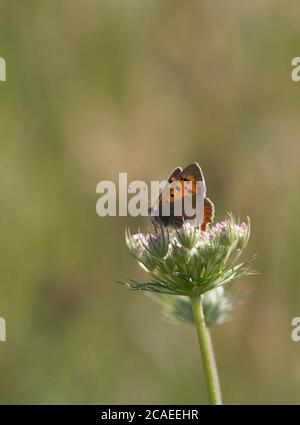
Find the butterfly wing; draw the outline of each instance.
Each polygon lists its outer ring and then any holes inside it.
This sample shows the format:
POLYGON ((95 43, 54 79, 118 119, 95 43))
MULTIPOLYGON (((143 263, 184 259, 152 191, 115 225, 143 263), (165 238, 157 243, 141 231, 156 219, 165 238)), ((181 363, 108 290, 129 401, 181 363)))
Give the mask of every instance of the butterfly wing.
POLYGON ((192 207, 196 209, 196 196, 199 189, 197 182, 201 182, 201 195, 204 199, 203 215, 203 219, 201 222, 201 229, 205 231, 207 227, 207 225, 213 221, 214 213, 214 205, 209 199, 205 197, 206 193, 206 187, 204 177, 201 168, 198 163, 194 162, 185 168, 178 167, 173 170, 168 179, 168 183, 165 189, 160 193, 158 205, 159 205, 159 224, 166 226, 170 226, 178 228, 181 227, 186 220, 192 220, 196 219, 196 214, 191 217, 185 214, 183 202, 185 197, 192 196, 192 207), (163 194, 165 190, 169 190, 169 197, 166 201, 170 203, 170 216, 162 216, 162 204, 163 194), (175 215, 176 205, 178 202, 182 203, 181 209, 182 215, 175 215))
POLYGON ((172 184, 173 181, 177 180, 180 176, 182 172, 182 168, 180 167, 176 167, 171 173, 168 178, 167 183, 163 190, 160 192, 158 201, 159 203, 159 205, 161 205, 163 192, 167 190, 168 190, 169 185, 172 184))
POLYGON ((204 177, 201 169, 198 163, 195 162, 186 167, 179 175, 177 175, 176 181, 171 185, 175 188, 170 190, 171 210, 171 215, 172 219, 175 223, 176 227, 181 226, 185 220, 193 220, 197 217, 195 213, 194 216, 186 216, 184 208, 184 199, 186 200, 191 196, 192 207, 195 209, 197 206, 196 201, 196 197, 201 189, 201 195, 204 199, 206 193, 206 189, 204 177), (176 203, 180 202, 181 204, 182 216, 176 216, 174 212, 176 203), (198 182, 201 182, 201 186, 199 186, 198 182))
POLYGON ((204 177, 201 168, 197 162, 194 162, 185 168, 182 172, 180 177, 184 179, 185 178, 189 179, 192 181, 194 180, 199 181, 203 181, 204 183, 204 177))
POLYGON ((170 183, 175 179, 179 177, 182 172, 182 168, 180 167, 176 167, 171 173, 168 178, 168 183, 170 183))
POLYGON ((201 224, 201 230, 206 231, 207 227, 207 225, 213 222, 215 210, 213 202, 208 198, 204 198, 204 215, 203 220, 201 224))
POLYGON ((149 209, 148 207, 149 214, 153 211, 158 210, 160 219, 156 220, 154 219, 156 218, 152 218, 152 221, 157 222, 157 224, 162 224, 167 226, 168 224, 169 217, 165 216, 162 216, 162 199, 164 191, 168 190, 169 183, 170 184, 174 181, 179 178, 182 172, 182 168, 180 167, 176 167, 170 174, 168 178, 166 186, 160 191, 159 196, 157 201, 152 207, 149 203, 149 209))

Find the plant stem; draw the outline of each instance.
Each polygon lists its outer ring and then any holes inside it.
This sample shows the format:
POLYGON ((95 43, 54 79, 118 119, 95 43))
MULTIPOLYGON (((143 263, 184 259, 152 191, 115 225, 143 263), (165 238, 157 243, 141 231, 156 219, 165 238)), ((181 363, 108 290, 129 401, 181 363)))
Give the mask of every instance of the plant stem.
POLYGON ((210 405, 218 405, 222 404, 222 401, 218 375, 215 359, 211 340, 209 330, 206 328, 201 299, 201 296, 193 296, 191 300, 194 318, 197 331, 201 355, 206 385, 210 405))

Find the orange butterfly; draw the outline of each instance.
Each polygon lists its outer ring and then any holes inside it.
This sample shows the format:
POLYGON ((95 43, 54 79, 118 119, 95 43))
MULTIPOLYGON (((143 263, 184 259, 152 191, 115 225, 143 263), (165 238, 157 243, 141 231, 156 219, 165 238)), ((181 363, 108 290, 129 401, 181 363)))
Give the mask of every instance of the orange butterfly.
POLYGON ((204 231, 205 231, 209 223, 212 223, 214 216, 214 205, 211 200, 206 197, 206 187, 204 177, 201 169, 198 163, 192 163, 184 169, 180 167, 175 168, 170 175, 165 189, 160 192, 159 198, 157 204, 152 207, 149 207, 148 211, 151 220, 154 226, 159 226, 180 228, 186 220, 196 220, 196 213, 192 216, 187 216, 184 208, 181 208, 182 214, 180 215, 175 214, 176 207, 175 209, 176 202, 180 202, 183 205, 184 198, 191 197, 193 208, 197 207, 196 200, 197 191, 199 191, 199 183, 201 184, 202 190, 203 210, 202 219, 198 226, 204 231), (162 206, 164 193, 167 193, 168 190, 168 198, 166 202, 170 204, 168 215, 164 215, 162 206))

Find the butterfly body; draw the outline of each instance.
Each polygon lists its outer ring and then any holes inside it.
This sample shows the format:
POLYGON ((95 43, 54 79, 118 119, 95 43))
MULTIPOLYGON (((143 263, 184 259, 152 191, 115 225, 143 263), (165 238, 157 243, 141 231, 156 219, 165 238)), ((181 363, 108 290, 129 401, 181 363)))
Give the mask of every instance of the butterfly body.
POLYGON ((187 221, 191 221, 205 231, 208 224, 212 223, 214 215, 214 205, 206 196, 206 187, 204 177, 201 169, 198 163, 192 163, 184 169, 180 167, 175 168, 169 177, 166 186, 160 194, 157 203, 153 206, 149 208, 149 215, 154 226, 158 226, 179 228, 187 221), (189 200, 193 210, 193 214, 188 215, 183 203, 189 200), (165 214, 163 203, 167 204, 169 213, 165 214), (201 208, 201 217, 196 224, 198 216, 201 208), (180 214, 178 214, 178 207, 180 207, 180 214))

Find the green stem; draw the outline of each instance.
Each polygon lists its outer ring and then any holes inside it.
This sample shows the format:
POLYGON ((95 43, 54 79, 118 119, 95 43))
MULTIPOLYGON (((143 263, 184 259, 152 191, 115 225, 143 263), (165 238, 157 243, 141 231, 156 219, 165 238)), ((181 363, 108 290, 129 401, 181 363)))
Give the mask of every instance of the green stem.
POLYGON ((201 299, 201 296, 191 297, 191 300, 194 318, 197 331, 201 355, 205 378, 206 386, 210 405, 218 405, 222 404, 222 401, 218 376, 217 369, 210 336, 209 332, 210 331, 206 328, 201 299))

